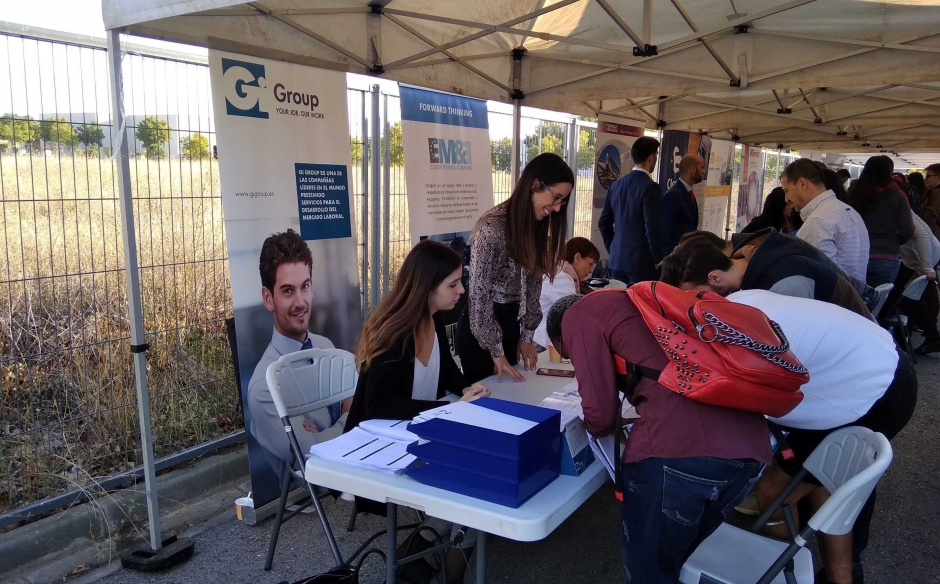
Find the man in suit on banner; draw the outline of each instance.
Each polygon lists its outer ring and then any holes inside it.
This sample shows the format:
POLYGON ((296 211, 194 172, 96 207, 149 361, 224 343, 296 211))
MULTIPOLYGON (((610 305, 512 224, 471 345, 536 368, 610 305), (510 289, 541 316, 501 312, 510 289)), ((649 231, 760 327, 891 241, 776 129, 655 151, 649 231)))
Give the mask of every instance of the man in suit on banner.
POLYGON ((705 173, 704 159, 694 154, 689 154, 682 157, 679 163, 679 179, 663 194, 660 206, 660 230, 663 252, 668 255, 677 246, 683 234, 697 230, 699 217, 698 205, 692 188, 704 179, 705 173))
POLYGON ((631 156, 635 165, 632 171, 616 180, 610 187, 598 223, 598 227, 610 257, 611 277, 630 284, 658 278, 657 266, 664 257, 661 247, 660 224, 660 206, 661 190, 650 174, 656 165, 660 143, 652 137, 639 137, 631 148, 631 156))

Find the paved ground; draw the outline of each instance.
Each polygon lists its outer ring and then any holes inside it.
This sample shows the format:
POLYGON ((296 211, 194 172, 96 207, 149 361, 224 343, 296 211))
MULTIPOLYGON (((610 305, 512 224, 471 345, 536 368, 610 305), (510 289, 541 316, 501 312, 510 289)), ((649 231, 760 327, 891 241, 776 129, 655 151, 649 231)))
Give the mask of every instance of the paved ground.
MULTIPOLYGON (((914 419, 894 441, 895 461, 880 485, 871 545, 866 555, 866 582, 878 584, 935 584, 940 563, 940 461, 937 454, 940 443, 940 356, 921 358, 917 368, 920 379, 920 399, 914 419)), ((251 528, 231 518, 196 535, 196 555, 186 564, 165 574, 143 575, 121 570, 99 581, 103 584, 218 584, 276 584, 283 581, 293 582, 326 569, 332 561, 316 517, 306 514, 284 525, 272 573, 261 570, 272 522, 251 528)), ((490 538, 489 581, 495 583, 530 584, 568 583, 615 584, 622 582, 619 565, 615 503, 609 483, 546 540, 531 545, 490 538)), ((344 531, 349 504, 341 501, 326 506, 343 552, 350 553, 367 535, 384 527, 384 519, 361 517, 353 534, 344 531)), ((362 584, 377 584, 383 581, 382 567, 375 564, 363 572, 362 584)))

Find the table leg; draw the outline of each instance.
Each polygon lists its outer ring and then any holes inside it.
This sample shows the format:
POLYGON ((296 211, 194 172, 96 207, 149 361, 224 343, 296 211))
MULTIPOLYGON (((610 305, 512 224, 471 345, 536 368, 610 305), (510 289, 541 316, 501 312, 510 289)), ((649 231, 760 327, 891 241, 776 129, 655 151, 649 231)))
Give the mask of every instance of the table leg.
POLYGON ((396 556, 397 540, 397 504, 391 503, 387 503, 386 552, 386 584, 396 584, 396 575, 395 564, 397 560, 396 556))
POLYGON ((487 537, 486 533, 479 531, 477 535, 476 544, 476 578, 475 580, 477 584, 485 584, 486 580, 486 549, 487 537))

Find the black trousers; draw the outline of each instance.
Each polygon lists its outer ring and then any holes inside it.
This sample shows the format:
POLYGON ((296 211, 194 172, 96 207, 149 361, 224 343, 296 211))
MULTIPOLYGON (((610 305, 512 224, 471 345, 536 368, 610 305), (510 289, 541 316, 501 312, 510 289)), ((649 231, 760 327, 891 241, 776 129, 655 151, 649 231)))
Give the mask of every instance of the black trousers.
MULTIPOLYGON (((470 326, 469 305, 458 319, 456 334, 456 347, 465 377, 469 383, 475 383, 494 374, 494 365, 493 360, 488 351, 482 348, 472 333, 470 326)), ((518 349, 521 333, 518 318, 520 308, 519 303, 501 304, 493 302, 493 315, 502 332, 502 344, 505 355, 510 365, 517 364, 518 349)))

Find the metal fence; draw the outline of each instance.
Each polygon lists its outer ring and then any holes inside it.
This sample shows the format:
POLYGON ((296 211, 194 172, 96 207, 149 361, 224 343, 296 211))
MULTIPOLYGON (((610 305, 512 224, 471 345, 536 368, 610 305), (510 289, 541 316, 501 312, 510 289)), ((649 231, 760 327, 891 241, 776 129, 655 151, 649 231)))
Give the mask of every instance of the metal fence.
MULTIPOLYGON (((142 459, 127 317, 123 243, 113 151, 117 129, 111 127, 106 46, 67 35, 38 38, 20 32, 0 31, 0 108, 0 206, 4 218, 0 249, 0 478, 0 531, 80 499, 97 490, 116 488, 139 478, 142 459)), ((147 342, 153 436, 158 471, 242 439, 243 426, 225 321, 232 313, 227 257, 208 69, 204 60, 130 48, 124 59, 124 88, 141 287, 147 342)), ((411 245, 398 96, 381 94, 378 139, 375 143, 371 91, 347 90, 352 164, 351 185, 365 308, 372 285, 371 246, 380 247, 379 295, 387 291, 411 245), (374 156, 378 156, 380 204, 372 197, 374 156)), ((522 165, 542 151, 569 156, 569 124, 526 116, 523 120, 522 165)), ((589 235, 594 128, 581 122, 582 157, 591 161, 578 171, 575 233, 589 235)), ((510 195, 511 140, 492 140, 494 199, 499 203, 510 195)), ((509 114, 491 111, 492 125, 512 123, 509 114)))
MULTIPOLYGON (((0 53, 8 65, 0 73, 0 198, 4 219, 0 250, 0 384, 0 529, 72 501, 96 487, 111 488, 132 480, 141 458, 127 315, 123 249, 115 168, 108 156, 113 149, 106 53, 100 46, 6 34, 0 36, 0 53)), ((242 422, 224 319, 232 314, 217 162, 210 153, 214 140, 207 69, 203 64, 131 53, 125 57, 125 84, 128 136, 138 136, 129 146, 137 155, 131 165, 143 311, 148 334, 153 434, 160 469, 240 439, 242 422)))

